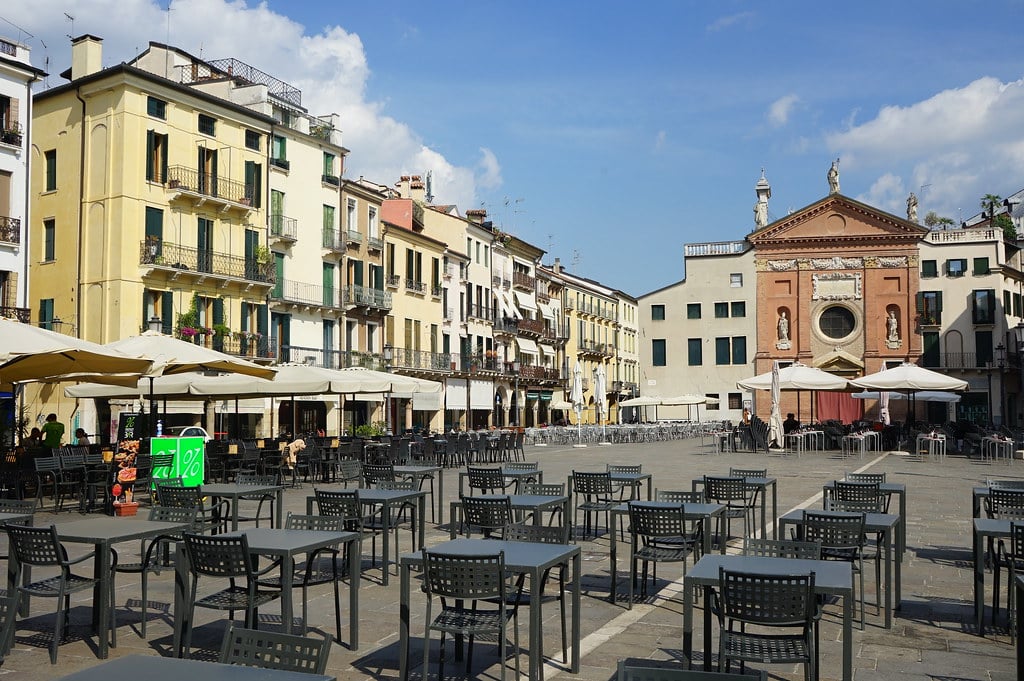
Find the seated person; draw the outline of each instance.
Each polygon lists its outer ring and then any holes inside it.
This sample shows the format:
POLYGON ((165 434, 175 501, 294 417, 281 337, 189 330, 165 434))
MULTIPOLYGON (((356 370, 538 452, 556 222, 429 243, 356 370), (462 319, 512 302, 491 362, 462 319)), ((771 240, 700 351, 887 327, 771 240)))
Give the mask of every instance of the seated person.
POLYGON ((795 419, 794 413, 788 413, 785 421, 783 422, 784 434, 788 434, 794 431, 799 430, 800 426, 800 422, 795 419))
POLYGON ((76 445, 81 446, 87 446, 91 444, 90 440, 83 428, 78 428, 75 432, 76 441, 76 445))

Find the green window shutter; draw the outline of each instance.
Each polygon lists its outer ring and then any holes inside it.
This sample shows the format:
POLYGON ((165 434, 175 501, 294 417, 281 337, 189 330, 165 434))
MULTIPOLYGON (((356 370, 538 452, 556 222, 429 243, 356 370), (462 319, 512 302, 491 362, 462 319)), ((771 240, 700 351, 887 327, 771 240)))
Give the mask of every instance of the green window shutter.
POLYGON ((922 292, 918 292, 915 297, 916 312, 923 313, 925 312, 924 293, 922 292))
POLYGON ((268 307, 265 303, 257 306, 257 333, 258 333, 265 337, 267 336, 268 326, 268 307))
POLYGON ((213 315, 213 322, 215 325, 220 324, 224 324, 224 300, 221 298, 215 298, 213 301, 212 311, 213 315))
POLYGON ((716 338, 716 365, 729 365, 731 360, 730 345, 730 339, 727 337, 716 338))
POLYGON ((147 240, 160 242, 162 239, 163 215, 163 210, 158 208, 147 206, 145 209, 145 234, 147 240))
POLYGON ((737 365, 747 364, 746 351, 746 337, 732 337, 732 364, 737 365))
POLYGON ((334 299, 334 266, 329 263, 323 263, 322 280, 323 278, 323 305, 332 307, 334 299))
POLYGON ((251 161, 245 161, 244 166, 245 182, 245 197, 249 199, 251 205, 254 205, 254 201, 257 181, 256 166, 255 162, 251 161))
POLYGON ((146 165, 145 176, 147 181, 154 181, 154 157, 155 135, 154 131, 150 130, 146 132, 146 165))
POLYGON ((163 184, 167 182, 168 174, 168 162, 169 144, 167 135, 161 135, 162 144, 161 165, 161 175, 160 180, 163 184))
POLYGON ((353 261, 353 269, 354 285, 360 286, 364 285, 363 271, 364 263, 358 260, 353 261))
POLYGON ((942 312, 942 292, 936 292, 936 312, 942 312))
POLYGON ((244 302, 240 304, 240 326, 239 330, 242 332, 247 332, 249 323, 249 304, 244 302))

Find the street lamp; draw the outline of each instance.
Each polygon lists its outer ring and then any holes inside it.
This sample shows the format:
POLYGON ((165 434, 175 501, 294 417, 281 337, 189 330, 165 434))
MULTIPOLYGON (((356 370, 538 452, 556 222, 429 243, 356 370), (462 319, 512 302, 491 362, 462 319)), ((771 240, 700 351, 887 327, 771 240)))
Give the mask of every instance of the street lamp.
POLYGON ((1006 349, 1001 341, 995 348, 995 357, 1000 373, 1000 426, 1006 426, 1005 409, 1005 378, 1006 356, 1006 349))
MULTIPOLYGON (((393 348, 389 343, 385 343, 383 347, 382 356, 384 363, 384 368, 385 372, 390 373, 392 368, 393 352, 393 348)), ((390 403, 391 399, 390 394, 385 394, 385 423, 389 433, 393 433, 394 431, 391 425, 390 412, 390 403)))

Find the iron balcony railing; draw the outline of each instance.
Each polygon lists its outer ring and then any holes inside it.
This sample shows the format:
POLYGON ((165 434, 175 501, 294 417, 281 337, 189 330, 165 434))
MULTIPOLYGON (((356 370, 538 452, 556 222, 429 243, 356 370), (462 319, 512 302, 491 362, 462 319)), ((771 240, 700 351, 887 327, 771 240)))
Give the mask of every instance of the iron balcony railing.
POLYGON ((392 358, 392 369, 399 369, 433 371, 449 371, 453 369, 451 353, 439 353, 401 348, 394 348, 392 358))
POLYGON ((443 291, 443 287, 439 284, 435 284, 431 286, 431 295, 436 298, 442 297, 443 291))
POLYGON ((386 368, 380 353, 344 350, 334 350, 301 346, 287 345, 282 347, 282 356, 287 358, 291 362, 326 368, 339 368, 358 367, 382 371, 386 368))
POLYGON ((0 242, 15 244, 21 243, 21 220, 17 218, 0 216, 0 242))
POLYGON ((140 264, 177 270, 190 271, 273 284, 277 275, 273 263, 262 263, 226 253, 183 246, 158 240, 145 240, 140 243, 140 264))
POLYGON ((17 319, 19 322, 27 324, 30 323, 31 315, 31 310, 28 308, 24 308, 9 306, 0 306, 0 317, 17 319))
POLYGON ((14 146, 21 147, 23 142, 23 135, 20 129, 4 129, 0 131, 0 142, 14 146))
POLYGON ((560 370, 538 366, 525 365, 520 367, 519 378, 526 380, 544 380, 551 381, 564 380, 565 377, 561 375, 560 370))
POLYGON ((278 214, 272 214, 270 217, 270 233, 272 237, 276 237, 293 241, 297 240, 297 219, 278 214))
POLYGON ((339 291, 335 288, 330 288, 317 284, 285 279, 276 283, 270 294, 272 300, 334 308, 341 308, 339 291))
POLYGON ((337 231, 329 229, 322 229, 322 247, 329 250, 338 251, 344 251, 347 247, 347 237, 341 233, 337 231))
POLYGON ((529 275, 521 272, 514 272, 512 282, 513 286, 527 289, 534 290, 536 281, 535 277, 529 275))
POLYGON ((519 326, 516 320, 505 317, 501 319, 495 319, 493 327, 493 332, 496 333, 517 334, 519 326))
POLYGON ((481 371, 493 371, 500 372, 502 369, 502 364, 496 355, 490 357, 487 354, 475 353, 469 354, 452 354, 451 356, 453 369, 458 371, 471 373, 481 371))
POLYGON ((301 106, 301 91, 297 88, 235 58, 223 58, 206 62, 196 61, 181 67, 181 82, 188 83, 207 79, 228 77, 253 84, 266 86, 269 94, 297 106, 301 106))
POLYGON ((254 191, 251 185, 220 177, 213 173, 207 173, 183 166, 172 166, 168 168, 167 183, 169 188, 184 191, 194 192, 206 196, 215 197, 242 205, 251 205, 254 191))
POLYGON ((336 187, 340 185, 340 178, 335 175, 331 175, 323 174, 322 177, 322 183, 325 184, 331 185, 336 187))
MULTIPOLYGON (((944 352, 942 353, 926 353, 919 358, 918 364, 924 367, 938 369, 982 369, 989 368, 988 363, 994 361, 991 356, 987 358, 975 352, 944 352)), ((991 368, 998 368, 997 364, 991 368)))
POLYGON ((380 251, 383 250, 383 240, 377 237, 371 236, 367 238, 367 245, 368 249, 380 251))
POLYGON ((352 305, 387 310, 392 309, 392 295, 390 292, 368 287, 355 285, 343 287, 342 292, 343 302, 347 305, 352 305))
POLYGON ((277 359, 276 344, 273 339, 254 333, 234 333, 229 336, 211 336, 196 343, 227 354, 253 359, 277 359))
POLYGON ((0 54, 4 54, 9 56, 16 57, 17 55, 17 48, 16 44, 10 42, 5 40, 0 39, 0 54))
POLYGON ((424 282, 418 281, 414 281, 408 278, 407 277, 405 286, 406 290, 411 291, 417 293, 424 293, 426 286, 424 282))
POLYGON ((467 305, 467 313, 468 317, 480 320, 489 321, 493 321, 493 312, 492 308, 478 304, 467 305))
POLYGON ((400 285, 401 279, 400 275, 394 274, 389 274, 386 278, 386 284, 387 286, 396 288, 400 285))
POLYGON ((545 323, 543 320, 527 319, 522 319, 518 321, 518 330, 521 332, 526 332, 532 334, 541 335, 545 329, 545 323))
POLYGON ((345 240, 350 244, 361 244, 363 241, 363 234, 356 230, 347 230, 345 233, 345 240))

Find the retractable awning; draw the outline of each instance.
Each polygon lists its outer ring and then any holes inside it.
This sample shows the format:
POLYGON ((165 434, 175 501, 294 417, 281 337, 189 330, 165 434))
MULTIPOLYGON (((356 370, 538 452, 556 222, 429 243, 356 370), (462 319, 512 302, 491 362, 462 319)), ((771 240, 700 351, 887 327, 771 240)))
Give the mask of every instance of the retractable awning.
POLYGON ((531 295, 518 291, 514 291, 515 298, 519 307, 533 311, 537 311, 537 304, 531 295))
POLYGON ((537 355, 540 353, 536 342, 530 339, 522 338, 517 338, 516 340, 520 352, 530 354, 537 355))

